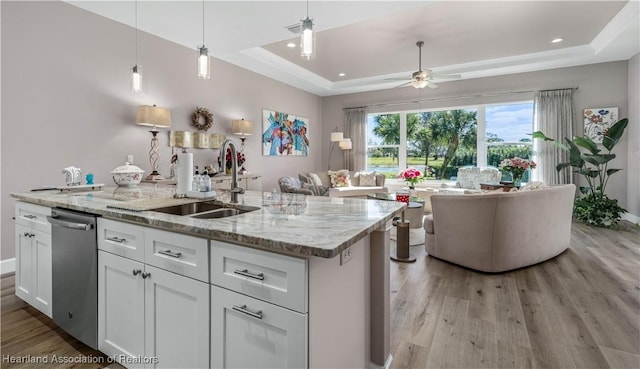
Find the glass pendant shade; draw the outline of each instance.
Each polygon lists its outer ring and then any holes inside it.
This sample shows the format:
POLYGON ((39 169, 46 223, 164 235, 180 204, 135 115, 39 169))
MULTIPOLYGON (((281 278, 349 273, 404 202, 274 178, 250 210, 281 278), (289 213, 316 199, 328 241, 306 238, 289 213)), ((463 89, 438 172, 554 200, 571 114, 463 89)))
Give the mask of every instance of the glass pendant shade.
POLYGON ((132 92, 141 92, 142 90, 142 79, 141 68, 140 68, 136 65, 132 68, 131 83, 131 88, 132 92))
POLYGON ((302 21, 301 32, 301 41, 300 45, 301 51, 301 57, 310 60, 314 55, 314 47, 315 39, 313 31, 313 23, 308 17, 302 21))
POLYGON ((198 78, 206 80, 210 78, 210 62, 208 54, 208 49, 204 46, 198 49, 198 78))

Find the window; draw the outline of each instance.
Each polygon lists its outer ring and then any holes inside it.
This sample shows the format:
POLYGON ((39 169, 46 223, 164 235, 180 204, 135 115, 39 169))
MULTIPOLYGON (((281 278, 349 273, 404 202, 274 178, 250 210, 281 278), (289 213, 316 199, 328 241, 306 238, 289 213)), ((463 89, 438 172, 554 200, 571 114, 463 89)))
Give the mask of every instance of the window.
MULTIPOLYGON (((412 166, 424 171, 429 179, 449 179, 456 177, 458 168, 466 166, 490 166, 497 167, 502 159, 517 156, 530 159, 532 151, 530 134, 533 128, 533 102, 528 102, 482 105, 470 107, 455 107, 444 110, 416 111, 406 111, 394 113, 372 114, 368 116, 368 142, 367 170, 374 170, 385 175, 389 178, 395 178, 400 169, 412 166)), ((524 182, 529 179, 525 174, 524 182)))

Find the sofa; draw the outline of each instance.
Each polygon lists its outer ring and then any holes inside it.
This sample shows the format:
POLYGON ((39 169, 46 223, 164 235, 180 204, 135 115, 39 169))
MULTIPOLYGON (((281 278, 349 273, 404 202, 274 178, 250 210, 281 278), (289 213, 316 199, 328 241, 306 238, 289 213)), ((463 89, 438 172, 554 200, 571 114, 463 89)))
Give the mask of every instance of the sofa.
POLYGON ((479 190, 481 183, 486 184, 498 184, 501 180, 502 174, 497 168, 489 167, 463 167, 458 169, 457 176, 457 182, 453 185, 443 185, 443 187, 454 187, 466 189, 479 190))
POLYGON ((431 256, 479 271, 488 272, 501 272, 531 265, 553 258, 568 248, 570 243, 573 204, 576 190, 575 184, 567 184, 526 191, 506 192, 500 190, 482 194, 434 194, 431 198, 432 214, 426 216, 424 221, 425 237, 425 250, 431 256))
POLYGON ((298 178, 290 177, 283 177, 278 180, 281 192, 300 193, 319 196, 342 197, 359 197, 363 198, 370 194, 375 193, 388 192, 388 189, 384 186, 386 177, 383 175, 377 174, 373 175, 372 172, 351 172, 344 170, 333 172, 336 173, 341 172, 345 181, 343 186, 332 186, 331 179, 328 171, 299 173, 298 178), (363 173, 373 176, 375 181, 375 185, 360 186, 363 173))

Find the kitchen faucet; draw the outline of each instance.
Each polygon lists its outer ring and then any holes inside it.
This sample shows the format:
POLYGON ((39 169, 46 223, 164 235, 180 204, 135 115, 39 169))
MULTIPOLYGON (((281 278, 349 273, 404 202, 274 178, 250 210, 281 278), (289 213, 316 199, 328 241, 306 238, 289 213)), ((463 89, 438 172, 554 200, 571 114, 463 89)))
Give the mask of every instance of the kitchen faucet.
POLYGON ((237 155, 235 146, 230 139, 226 139, 223 143, 221 149, 221 166, 220 170, 223 171, 226 166, 226 156, 227 146, 231 151, 232 172, 231 189, 231 203, 238 203, 238 194, 242 194, 246 191, 244 189, 239 187, 237 180, 237 155))

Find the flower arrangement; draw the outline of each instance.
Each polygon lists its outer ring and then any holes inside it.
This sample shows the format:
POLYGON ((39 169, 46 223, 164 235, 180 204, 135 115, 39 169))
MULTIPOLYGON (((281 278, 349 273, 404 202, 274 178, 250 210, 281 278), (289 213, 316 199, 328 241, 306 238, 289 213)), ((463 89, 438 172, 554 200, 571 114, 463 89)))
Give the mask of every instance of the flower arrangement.
POLYGON ((413 167, 410 167, 403 171, 398 174, 398 178, 403 180, 411 187, 415 187, 415 185, 421 182, 425 179, 422 172, 417 169, 413 167))
MULTIPOLYGON (((226 169, 231 169, 232 167, 232 162, 231 149, 227 147, 225 159, 226 163, 226 169)), ((244 152, 238 151, 237 153, 236 151, 237 163, 238 167, 241 167, 244 163, 246 159, 245 156, 244 152)), ((220 167, 221 163, 221 159, 219 155, 218 160, 218 164, 220 167)))
POLYGON ((535 169, 538 165, 532 160, 524 159, 517 157, 510 159, 504 159, 500 164, 500 169, 511 174, 515 186, 519 186, 519 184, 525 172, 529 169, 535 169))

